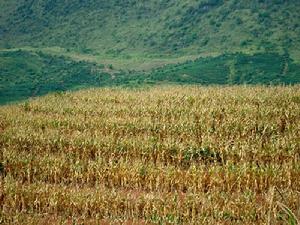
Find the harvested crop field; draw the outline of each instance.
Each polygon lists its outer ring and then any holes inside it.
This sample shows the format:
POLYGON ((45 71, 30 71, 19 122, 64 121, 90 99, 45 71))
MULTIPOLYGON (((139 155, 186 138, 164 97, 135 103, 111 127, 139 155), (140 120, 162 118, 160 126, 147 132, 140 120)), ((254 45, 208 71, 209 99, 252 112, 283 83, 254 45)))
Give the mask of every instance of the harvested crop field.
POLYGON ((124 89, 94 89, 50 95, 25 102, 0 107, 0 147, 2 151, 1 159, 0 224, 179 224, 296 224, 300 216, 300 86, 280 87, 247 86, 227 87, 162 86, 134 90, 124 89))

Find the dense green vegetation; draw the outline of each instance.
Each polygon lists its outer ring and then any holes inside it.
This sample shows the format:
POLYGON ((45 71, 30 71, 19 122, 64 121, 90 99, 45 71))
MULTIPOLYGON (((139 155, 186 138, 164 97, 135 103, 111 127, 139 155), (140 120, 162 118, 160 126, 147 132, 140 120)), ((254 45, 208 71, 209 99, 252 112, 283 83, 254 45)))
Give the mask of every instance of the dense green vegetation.
POLYGON ((65 1, 51 0, 12 0, 0 2, 0 104, 45 94, 54 91, 62 91, 94 86, 137 86, 143 84, 171 83, 200 84, 299 84, 300 76, 300 2, 289 0, 247 0, 243 1, 231 0, 190 0, 186 1, 154 0, 113 0, 109 1, 99 0, 71 0, 65 1))
POLYGON ((190 0, 186 1, 146 0, 128 0, 124 1, 116 0, 107 1, 101 0, 71 0, 67 1, 49 0, 13 0, 0 2, 0 31, 1 35, 0 46, 5 47, 40 46, 57 46, 89 54, 103 54, 115 56, 124 55, 130 56, 147 54, 154 55, 194 54, 215 52, 220 53, 242 51, 256 51, 275 50, 282 51, 283 47, 299 52, 300 40, 300 2, 292 0, 248 0, 242 1, 230 0, 226 1, 220 0, 190 0))
POLYGON ((25 99, 29 97, 45 94, 52 91, 62 91, 76 88, 84 86, 90 86, 95 85, 100 86, 111 76, 107 73, 102 72, 101 67, 85 62, 76 62, 63 57, 54 57, 40 53, 33 53, 22 51, 17 51, 15 52, 6 52, 0 53, 1 60, 0 61, 0 102, 4 103, 11 101, 25 99))
POLYGON ((150 76, 152 80, 169 81, 182 83, 219 84, 294 84, 300 82, 300 78, 299 73, 300 69, 300 65, 294 63, 288 55, 281 55, 274 53, 260 53, 252 55, 239 54, 223 55, 217 57, 201 58, 181 64, 175 65, 170 65, 153 71, 150 76))
POLYGON ((0 103, 6 103, 11 101, 20 100, 36 96, 43 95, 50 92, 71 90, 88 87, 118 86, 129 87, 136 87, 140 85, 149 85, 165 83, 200 84, 204 85, 213 84, 293 84, 300 83, 300 65, 295 63, 287 54, 281 55, 275 53, 247 55, 243 54, 234 54, 215 57, 199 58, 195 60, 190 60, 184 63, 171 64, 148 71, 134 71, 114 70, 113 66, 101 65, 85 61, 75 61, 66 57, 60 57, 54 56, 40 52, 33 52, 21 51, 10 51, 0 53, 0 103))

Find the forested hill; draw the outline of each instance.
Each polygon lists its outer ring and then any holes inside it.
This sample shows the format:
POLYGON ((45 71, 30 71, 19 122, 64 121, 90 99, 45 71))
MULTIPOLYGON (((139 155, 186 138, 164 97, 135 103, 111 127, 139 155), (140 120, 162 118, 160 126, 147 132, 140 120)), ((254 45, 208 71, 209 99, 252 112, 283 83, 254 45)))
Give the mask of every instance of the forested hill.
POLYGON ((300 82, 300 1, 289 0, 178 0, 21 0, 1 0, 0 5, 0 104, 43 94, 54 91, 62 91, 94 86, 135 86, 171 83, 211 85, 209 84, 296 84, 300 82))
POLYGON ((175 0, 72 0, 65 1, 56 0, 5 0, 0 2, 0 44, 2 48, 12 47, 33 46, 37 47, 46 46, 58 46, 85 53, 112 54, 179 54, 218 53, 242 51, 270 51, 287 49, 296 55, 300 45, 300 1, 290 0, 245 0, 241 1, 235 0, 189 0, 185 1, 175 0))

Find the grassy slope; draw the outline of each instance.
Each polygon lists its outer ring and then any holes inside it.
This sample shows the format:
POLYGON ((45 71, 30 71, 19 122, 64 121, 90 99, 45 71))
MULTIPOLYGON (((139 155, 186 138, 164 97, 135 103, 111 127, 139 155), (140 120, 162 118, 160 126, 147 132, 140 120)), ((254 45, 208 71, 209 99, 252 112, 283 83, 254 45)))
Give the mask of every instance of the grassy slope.
POLYGON ((66 56, 59 56, 54 53, 47 54, 37 51, 24 51, 8 51, 0 52, 0 103, 7 103, 12 101, 21 100, 55 91, 63 91, 87 87, 119 86, 134 87, 147 84, 148 85, 164 83, 199 84, 205 85, 214 84, 293 84, 300 83, 300 65, 295 63, 288 55, 281 55, 274 53, 261 53, 252 55, 238 54, 224 55, 216 57, 212 57, 200 58, 182 63, 172 64, 146 71, 122 70, 102 64, 92 58, 87 58, 83 62, 79 56, 71 58, 66 56))
POLYGON ((0 52, 0 102, 4 103, 12 101, 25 99, 31 97, 45 94, 49 92, 68 90, 86 86, 103 86, 107 79, 110 79, 111 75, 107 72, 105 72, 104 68, 98 65, 86 62, 80 61, 77 62, 64 57, 55 57, 41 53, 37 53, 24 51, 15 51, 13 52, 0 52))
POLYGON ((0 202, 1 221, 5 224, 64 224, 68 223, 113 224, 177 224, 287 224, 288 216, 286 211, 279 207, 280 202, 284 204, 300 219, 299 207, 300 167, 299 159, 300 90, 299 86, 287 87, 240 87, 157 87, 146 90, 102 89, 90 90, 45 96, 26 103, 0 107, 0 144, 2 151, 0 162, 4 162, 6 176, 0 176, 0 197, 5 194, 5 201, 0 202))
POLYGON ((72 89, 78 85, 89 86, 118 85, 135 86, 140 84, 167 83, 233 84, 254 83, 268 84, 273 83, 295 84, 299 82, 300 44, 299 2, 275 0, 261 1, 245 1, 241 2, 233 0, 224 1, 216 0, 162 1, 158 0, 144 1, 126 0, 128 1, 71 0, 67 3, 63 1, 18 0, 0 2, 0 68, 0 102, 8 102, 46 93, 52 91, 72 89), (100 69, 102 76, 90 74, 94 67, 100 69), (14 53, 19 48, 23 50, 26 57, 14 53))
POLYGON ((267 1, 249 0, 241 2, 233 0, 224 1, 214 0, 164 1, 160 0, 142 1, 131 0, 121 1, 97 1, 93 0, 85 1, 73 0, 66 2, 61 1, 21 0, 14 0, 1 3, 0 31, 3 35, 0 41, 1 46, 21 47, 25 45, 34 46, 58 46, 75 50, 80 52, 116 56, 123 55, 129 57, 152 55, 194 54, 215 52, 221 54, 225 52, 247 51, 262 51, 270 49, 280 51, 285 48, 295 52, 299 51, 300 21, 299 15, 300 3, 296 1, 285 1, 277 0, 267 1))
POLYGON ((223 55, 216 57, 201 58, 181 64, 173 65, 169 65, 165 67, 154 70, 150 73, 150 77, 154 80, 169 81, 184 83, 217 84, 295 84, 300 82, 300 74, 299 76, 300 65, 295 63, 288 55, 281 55, 273 53, 258 53, 251 55, 239 54, 223 55))

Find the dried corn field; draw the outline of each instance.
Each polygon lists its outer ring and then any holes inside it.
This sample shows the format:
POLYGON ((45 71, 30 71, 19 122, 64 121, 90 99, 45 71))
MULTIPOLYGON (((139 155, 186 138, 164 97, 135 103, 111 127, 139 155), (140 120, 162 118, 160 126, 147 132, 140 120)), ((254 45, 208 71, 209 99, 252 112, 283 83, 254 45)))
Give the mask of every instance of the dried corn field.
POLYGON ((300 216, 300 87, 180 87, 166 86, 135 90, 113 89, 95 89, 51 95, 12 105, 0 107, 0 144, 2 155, 0 213, 1 222, 5 224, 296 224, 300 216))

